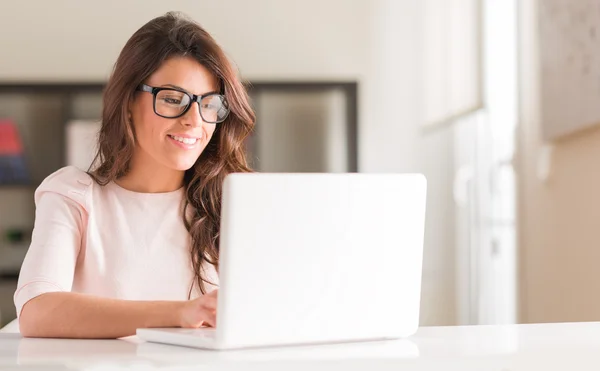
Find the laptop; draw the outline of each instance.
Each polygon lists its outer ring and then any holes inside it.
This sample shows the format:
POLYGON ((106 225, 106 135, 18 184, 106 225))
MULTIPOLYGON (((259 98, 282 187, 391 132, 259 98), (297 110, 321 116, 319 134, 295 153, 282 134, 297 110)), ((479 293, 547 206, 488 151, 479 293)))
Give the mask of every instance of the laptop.
POLYGON ((178 328, 145 328, 136 330, 138 337, 146 341, 217 350, 276 346, 346 342, 403 338, 414 334, 418 328, 419 318, 426 193, 426 180, 421 174, 371 174, 355 173, 331 174, 235 173, 227 176, 223 185, 217 324, 215 328, 186 329, 178 328))

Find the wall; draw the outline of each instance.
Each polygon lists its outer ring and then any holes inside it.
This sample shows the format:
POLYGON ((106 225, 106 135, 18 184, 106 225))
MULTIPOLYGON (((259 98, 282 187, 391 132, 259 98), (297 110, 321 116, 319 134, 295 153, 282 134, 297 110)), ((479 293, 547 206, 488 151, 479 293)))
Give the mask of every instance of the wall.
POLYGON ((522 36, 520 64, 521 68, 521 111, 518 156, 520 255, 520 322, 597 321, 600 317, 600 271, 597 266, 600 259, 600 196, 600 174, 598 166, 600 157, 600 128, 596 127, 564 138, 554 143, 550 175, 546 182, 538 177, 538 163, 544 151, 544 144, 541 139, 539 104, 540 93, 536 14, 539 0, 521 1, 521 20, 520 25, 522 36))
POLYGON ((182 10, 200 22, 217 40, 240 67, 244 77, 255 79, 300 78, 342 79, 355 77, 363 71, 365 58, 364 49, 367 34, 365 21, 370 9, 368 1, 360 0, 303 1, 299 2, 271 0, 247 1, 226 0, 214 1, 181 0, 174 3, 155 0, 137 0, 129 1, 109 0, 86 2, 63 0, 56 2, 36 0, 26 3, 2 2, 0 6, 0 29, 4 35, 0 40, 3 55, 0 59, 0 79, 7 80, 27 79, 36 80, 101 80, 107 76, 120 50, 131 34, 150 19, 171 10, 182 10))
MULTIPOLYGON (((422 310, 423 324, 453 324, 456 318, 454 280, 454 213, 451 197, 452 133, 446 129, 424 135, 418 126, 421 116, 419 65, 422 52, 419 42, 423 19, 421 3, 411 0, 316 0, 294 1, 266 0, 245 1, 225 0, 211 2, 188 0, 176 2, 178 9, 186 12, 206 27, 238 65, 244 78, 267 80, 293 79, 328 80, 357 80, 359 84, 359 170, 367 172, 422 171, 429 179, 422 310)), ((0 38, 0 80, 102 80, 108 75, 118 53, 128 37, 146 21, 171 9, 173 4, 155 0, 84 2, 69 0, 51 2, 40 1, 12 2, 0 4, 0 34, 12 36, 0 38)))

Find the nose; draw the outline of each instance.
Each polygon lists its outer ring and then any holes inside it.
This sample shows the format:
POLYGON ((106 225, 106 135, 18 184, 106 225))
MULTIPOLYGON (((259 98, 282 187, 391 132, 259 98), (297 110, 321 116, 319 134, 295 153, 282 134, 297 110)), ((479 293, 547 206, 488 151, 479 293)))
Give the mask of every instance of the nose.
POLYGON ((186 113, 181 117, 182 123, 185 126, 190 127, 194 127, 201 126, 204 122, 201 116, 199 111, 200 107, 198 102, 193 102, 186 113))

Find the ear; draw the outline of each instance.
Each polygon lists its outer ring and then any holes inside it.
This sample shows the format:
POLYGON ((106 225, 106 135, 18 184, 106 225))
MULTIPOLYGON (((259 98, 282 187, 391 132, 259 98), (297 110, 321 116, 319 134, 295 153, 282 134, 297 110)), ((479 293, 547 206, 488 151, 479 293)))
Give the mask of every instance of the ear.
POLYGON ((127 122, 132 123, 132 119, 133 103, 134 102, 130 101, 127 108, 127 122))
POLYGON ((130 123, 132 121, 132 117, 133 107, 135 103, 134 100, 134 96, 133 94, 129 100, 127 107, 127 119, 130 123))

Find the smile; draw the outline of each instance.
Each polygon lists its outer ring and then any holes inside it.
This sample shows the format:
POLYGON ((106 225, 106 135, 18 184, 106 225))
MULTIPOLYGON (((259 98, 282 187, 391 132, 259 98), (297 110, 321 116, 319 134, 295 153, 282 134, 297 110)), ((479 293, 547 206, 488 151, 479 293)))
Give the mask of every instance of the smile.
POLYGON ((168 135, 170 138, 174 140, 187 145, 191 145, 195 144, 198 140, 198 138, 185 138, 177 136, 168 135))

